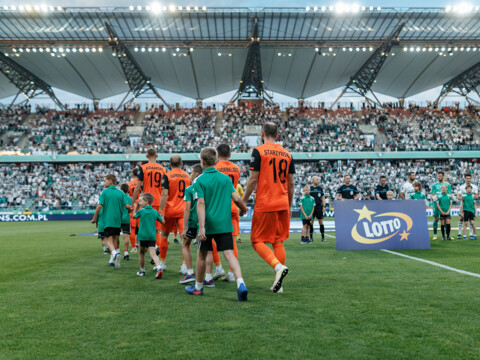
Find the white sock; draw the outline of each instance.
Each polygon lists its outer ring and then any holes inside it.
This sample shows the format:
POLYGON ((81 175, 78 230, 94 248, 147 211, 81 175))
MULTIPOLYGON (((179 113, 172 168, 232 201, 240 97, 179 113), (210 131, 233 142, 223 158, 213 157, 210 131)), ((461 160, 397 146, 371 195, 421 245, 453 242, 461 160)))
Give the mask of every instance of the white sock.
POLYGON ((228 277, 229 276, 233 275, 233 272, 229 271, 228 273, 228 277))
POLYGON ((124 254, 125 256, 128 255, 128 251, 125 251, 124 254))
POLYGON ((239 278, 235 281, 237 281, 237 288, 239 288, 241 284, 244 284, 244 282, 243 278, 239 278))
POLYGON ((160 261, 160 266, 164 268, 165 266, 166 268, 165 262, 164 261, 160 261))
POLYGON ((108 250, 107 246, 103 246, 103 250, 105 251, 108 250))
POLYGON ((187 275, 193 275, 194 273, 193 269, 187 269, 187 275))
POLYGON ((282 266, 282 265, 283 264, 279 263, 275 266, 274 270, 275 272, 279 271, 282 266))
POLYGON ((195 284, 195 288, 196 290, 200 290, 203 289, 203 283, 197 282, 195 284))
POLYGON ((145 268, 140 268, 140 272, 145 272, 145 268))
POLYGON ((460 222, 459 220, 458 225, 458 233, 463 232, 463 222, 460 222))
POLYGON ((114 259, 116 253, 114 252, 112 252, 110 258, 109 262, 112 263, 114 259))
POLYGON ((221 272, 223 269, 222 265, 218 265, 217 267, 216 265, 216 270, 217 272, 221 272))
POLYGON ((205 281, 207 281, 207 282, 213 279, 213 277, 211 273, 206 273, 205 276, 205 281))

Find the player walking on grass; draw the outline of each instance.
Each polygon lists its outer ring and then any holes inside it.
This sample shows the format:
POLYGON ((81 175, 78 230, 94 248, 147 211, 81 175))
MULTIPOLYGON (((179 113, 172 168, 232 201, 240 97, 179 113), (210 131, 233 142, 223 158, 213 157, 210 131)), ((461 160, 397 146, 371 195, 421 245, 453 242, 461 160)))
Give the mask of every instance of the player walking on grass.
MULTIPOLYGON (((196 281, 193 269, 191 250, 191 241, 196 238, 198 233, 198 217, 196 207, 198 196, 193 185, 190 185, 185 191, 185 195, 184 199, 185 203, 184 222, 188 226, 184 226, 184 230, 181 235, 182 243, 182 252, 185 263, 185 273, 179 284, 183 284, 196 281)), ((201 164, 197 164, 192 167, 191 178, 192 183, 199 176, 201 175, 203 170, 201 164)))
POLYGON ((154 196, 148 193, 143 193, 140 197, 136 206, 134 216, 135 219, 140 219, 139 224, 138 238, 140 246, 139 257, 139 263, 140 269, 137 273, 138 276, 145 276, 145 253, 147 249, 156 266, 153 268, 156 272, 155 279, 161 279, 163 272, 160 262, 155 250, 157 222, 164 223, 164 221, 161 216, 151 205, 154 200, 154 196))
POLYGON ((314 198, 310 194, 310 187, 306 186, 304 189, 304 197, 301 198, 300 203, 301 217, 303 226, 302 231, 302 235, 301 244, 308 244, 313 241, 309 238, 310 228, 312 225, 313 220, 312 219, 314 212, 316 203, 314 198))
POLYGON ((160 206, 160 211, 163 212, 165 219, 165 224, 162 229, 161 233, 160 252, 160 263, 163 269, 166 270, 166 259, 168 248, 168 240, 169 234, 174 232, 176 227, 178 227, 179 233, 183 233, 183 218, 185 206, 184 198, 186 188, 191 185, 190 175, 181 168, 183 164, 180 156, 175 155, 170 158, 170 165, 172 169, 163 177, 162 184, 162 192, 160 206))
MULTIPOLYGON (((130 243, 132 248, 132 252, 136 252, 137 250, 136 238, 137 232, 137 220, 133 218, 133 213, 134 212, 130 213, 130 243)), ((129 196, 132 197, 138 181, 138 168, 134 168, 132 171, 132 180, 128 183, 129 189, 129 196)), ((135 208, 136 204, 136 202, 132 204, 133 208, 135 208)))
POLYGON ((475 220, 476 210, 475 201, 475 197, 473 193, 473 185, 469 184, 466 187, 466 194, 462 197, 462 201, 460 206, 461 212, 460 216, 466 221, 463 225, 463 239, 467 241, 467 237, 466 233, 467 229, 467 224, 470 223, 471 230, 473 234, 470 234, 470 238, 473 240, 476 240, 476 233, 475 220))
MULTIPOLYGON (((126 208, 122 208, 122 222, 121 226, 124 243, 124 260, 130 260, 128 250, 131 231, 130 219, 131 215, 126 208)), ((125 202, 131 206, 132 202, 132 198, 128 194, 129 190, 129 186, 126 182, 120 185, 120 191, 124 192, 125 202)))
POLYGON ((450 236, 450 218, 451 220, 450 211, 452 206, 452 202, 451 195, 447 193, 448 189, 447 185, 443 184, 441 187, 441 194, 438 198, 436 206, 440 215, 441 224, 442 240, 445 240, 445 231, 446 229, 447 240, 452 240, 450 236))
POLYGON ((442 196, 442 186, 445 185, 447 186, 447 194, 450 195, 452 191, 450 184, 444 181, 444 171, 437 171, 437 178, 438 182, 433 185, 431 190, 432 198, 433 218, 434 216, 433 229, 433 240, 437 240, 438 221, 440 217, 440 210, 438 209, 437 202, 439 197, 442 196))
POLYGON ((290 217, 290 211, 292 203, 294 190, 294 175, 295 171, 291 154, 280 145, 275 143, 278 133, 277 125, 268 121, 263 127, 262 136, 264 143, 253 150, 250 165, 250 175, 243 201, 245 206, 256 187, 256 195, 254 212, 252 221, 251 238, 253 249, 275 270, 275 277, 274 282, 270 290, 274 292, 280 292, 284 278, 290 270, 285 265, 286 255, 283 243, 289 237, 290 217), (272 244, 273 252, 269 247, 265 244, 272 244))
MULTIPOLYGON (((226 144, 222 144, 217 147, 217 151, 219 162, 214 166, 218 171, 228 176, 231 180, 235 189, 237 189, 239 178, 240 180, 240 168, 229 160, 231 155, 230 147, 226 144)), ((238 207, 234 204, 232 199, 232 210, 231 214, 233 230, 234 245, 233 251, 236 258, 238 259, 237 238, 240 232, 239 225, 239 214, 238 207)), ((213 248, 212 254, 214 263, 216 267, 216 271, 213 277, 213 281, 225 275, 225 272, 222 266, 217 250, 215 240, 212 244, 213 248)), ((233 273, 230 268, 228 274, 222 279, 223 281, 234 282, 235 278, 233 273)), ((210 267, 207 263, 207 269, 210 267)))
MULTIPOLYGON (((466 187, 470 185, 472 188, 472 194, 475 200, 477 200, 479 195, 479 191, 477 186, 473 184, 472 183, 472 176, 470 173, 466 173, 468 174, 465 174, 465 184, 461 185, 459 188, 457 192, 457 196, 458 200, 462 201, 463 198, 467 193, 466 187)), ((463 229, 463 225, 464 219, 463 212, 460 212, 460 215, 458 225, 458 233, 457 238, 461 239, 461 233, 463 229)), ((470 236, 472 236, 472 228, 470 228, 470 236)), ((468 225, 468 221, 467 219, 467 223, 468 225)))
MULTIPOLYGON (((156 162, 158 156, 155 149, 152 148, 148 150, 146 155, 148 162, 142 165, 138 168, 138 181, 132 196, 132 202, 135 203, 135 202, 142 191, 145 193, 150 193, 154 198, 152 206, 155 210, 159 211, 162 189, 162 180, 166 173, 166 169, 161 165, 156 162)), ((160 232, 161 227, 160 223, 157 223, 157 228, 156 243, 157 247, 160 247, 160 232)))
POLYGON ((209 251, 212 251, 212 240, 215 239, 218 251, 223 251, 224 256, 233 272, 237 283, 237 296, 239 301, 246 301, 248 296, 248 291, 244 282, 239 263, 233 252, 233 228, 231 220, 231 213, 232 199, 241 211, 240 216, 246 212, 246 207, 236 192, 229 177, 221 173, 214 167, 217 162, 217 156, 215 148, 204 148, 201 152, 201 157, 203 172, 195 181, 194 188, 197 193, 197 211, 199 223, 199 231, 198 236, 199 244, 199 249, 197 255, 197 278, 194 286, 186 286, 186 292, 192 295, 203 295, 203 287, 204 275, 206 267, 206 258, 209 251))
POLYGON ((126 203, 126 199, 123 192, 116 187, 117 179, 114 174, 110 174, 104 177, 104 184, 105 190, 103 190, 100 196, 98 205, 96 209, 95 213, 91 222, 96 223, 98 219, 100 211, 103 209, 104 226, 105 226, 104 233, 111 256, 108 265, 111 266, 115 266, 116 269, 120 268, 120 252, 116 250, 119 248, 119 238, 122 221, 122 212, 125 207, 130 210, 130 206, 126 203))

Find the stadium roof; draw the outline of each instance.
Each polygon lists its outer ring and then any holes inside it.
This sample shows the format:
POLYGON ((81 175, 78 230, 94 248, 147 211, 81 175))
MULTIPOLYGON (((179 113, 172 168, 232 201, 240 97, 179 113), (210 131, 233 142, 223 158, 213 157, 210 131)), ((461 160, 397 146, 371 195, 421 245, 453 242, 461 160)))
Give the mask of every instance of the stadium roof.
MULTIPOLYGON (((372 90, 398 98, 410 96, 443 84, 452 78, 480 61, 480 10, 473 7, 467 11, 439 8, 326 8, 266 8, 258 9, 236 8, 177 9, 173 10, 150 7, 89 8, 20 8, 9 6, 0 9, 0 51, 52 86, 92 99, 100 99, 126 92, 129 88, 118 59, 112 55, 105 23, 109 23, 122 41, 130 50, 138 64, 156 87, 194 98, 203 99, 238 88, 242 73, 255 20, 258 19, 264 84, 266 89, 297 98, 307 98, 345 85, 372 53, 403 21, 405 24, 399 38, 399 45, 395 46, 378 75, 372 90)), ((0 74, 0 98, 16 94, 18 89, 0 74)))

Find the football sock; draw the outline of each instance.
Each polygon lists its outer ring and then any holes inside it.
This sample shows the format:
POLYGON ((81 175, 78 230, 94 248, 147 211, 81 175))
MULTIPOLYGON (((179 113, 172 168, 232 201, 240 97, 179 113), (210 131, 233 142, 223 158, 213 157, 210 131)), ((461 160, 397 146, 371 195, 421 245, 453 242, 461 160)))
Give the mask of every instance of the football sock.
POLYGON ((276 272, 279 271, 282 265, 283 264, 278 263, 274 268, 275 273, 276 272))
POLYGON ((187 275, 193 275, 194 273, 193 269, 187 269, 187 275))
POLYGON ((214 240, 212 240, 212 253, 214 264, 217 266, 221 265, 221 263, 220 258, 218 253, 216 244, 214 240))
POLYGON ((205 281, 207 281, 207 282, 212 280, 213 278, 212 274, 210 273, 206 273, 205 276, 205 281))
POLYGON ((451 228, 450 224, 446 224, 446 233, 448 238, 450 236, 450 232, 451 228))
POLYGON ((240 278, 236 280, 237 284, 237 288, 239 288, 241 284, 244 284, 244 282, 243 278, 240 278))
POLYGON ((323 239, 324 237, 324 229, 325 231, 324 225, 320 225, 320 230, 322 237, 323 239))
POLYGON ((433 232, 435 236, 437 233, 438 225, 438 221, 434 221, 433 224, 433 232))
POLYGON ((237 243, 234 239, 233 244, 233 251, 236 258, 238 259, 238 250, 237 243))
POLYGON ((196 290, 200 290, 203 289, 203 283, 201 282, 196 282, 195 284, 195 288, 196 290))
POLYGON ((310 237, 314 236, 313 235, 314 229, 313 230, 313 225, 311 225, 310 228, 310 237))
POLYGON ((160 259, 163 263, 165 260, 167 255, 168 247, 168 238, 164 238, 162 237, 160 241, 160 259))
POLYGON ((275 257, 278 259, 281 264, 285 264, 286 260, 286 254, 283 242, 277 242, 272 244, 275 257))
POLYGON ((217 265, 216 268, 216 272, 219 272, 223 270, 223 268, 221 264, 219 265, 217 265))
POLYGON ((108 248, 107 246, 103 246, 103 250, 105 251, 109 249, 108 248))
POLYGON ((182 264, 185 265, 186 264, 185 261, 183 254, 182 255, 182 264))
POLYGON ((441 225, 441 229, 442 237, 445 237, 445 226, 443 225, 441 225))
POLYGON ((274 254, 266 244, 262 242, 258 242, 258 243, 253 242, 252 245, 254 249, 260 257, 262 257, 268 264, 274 268, 275 268, 276 265, 280 263, 280 262, 274 254))
MULTIPOLYGON (((156 234, 156 247, 160 248, 161 244, 161 234, 162 233, 158 232, 156 234)), ((167 242, 168 244, 168 241, 167 242)))
POLYGON ((140 268, 140 272, 145 272, 145 268, 140 268))
POLYGON ((458 233, 460 234, 463 229, 463 223, 464 222, 460 221, 458 223, 458 233))
POLYGON ((124 254, 125 256, 128 255, 128 251, 124 251, 124 254))

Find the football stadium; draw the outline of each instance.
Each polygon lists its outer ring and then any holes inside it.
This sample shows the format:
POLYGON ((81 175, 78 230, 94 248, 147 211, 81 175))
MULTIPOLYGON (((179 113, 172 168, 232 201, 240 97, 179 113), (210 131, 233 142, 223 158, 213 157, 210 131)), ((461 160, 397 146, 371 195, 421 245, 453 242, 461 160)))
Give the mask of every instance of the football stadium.
POLYGON ((164 1, 2 1, 0 5, 0 252, 0 359, 480 359, 480 245, 477 238, 480 173, 480 2, 456 1, 256 1, 188 0, 164 1))

